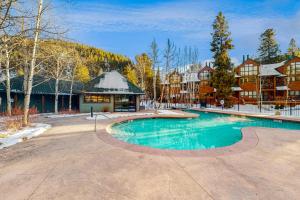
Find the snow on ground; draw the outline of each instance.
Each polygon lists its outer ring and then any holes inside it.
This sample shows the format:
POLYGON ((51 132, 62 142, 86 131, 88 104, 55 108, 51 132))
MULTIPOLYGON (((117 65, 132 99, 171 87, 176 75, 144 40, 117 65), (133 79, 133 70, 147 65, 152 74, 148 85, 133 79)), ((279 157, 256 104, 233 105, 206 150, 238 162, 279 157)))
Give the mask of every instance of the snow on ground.
POLYGON ((146 115, 154 115, 154 113, 96 113, 95 115, 94 113, 94 117, 90 117, 90 116, 85 119, 90 120, 95 120, 95 116, 98 117, 96 118, 102 120, 107 119, 113 119, 123 117, 139 116, 146 115))
MULTIPOLYGON (((240 105, 238 109, 238 105, 235 105, 231 108, 224 108, 224 111, 228 111, 240 113, 253 114, 268 116, 271 116, 276 114, 276 112, 279 112, 281 116, 290 117, 300 117, 300 105, 298 105, 294 107, 293 106, 291 111, 290 112, 290 108, 277 109, 276 110, 274 105, 263 105, 261 111, 259 107, 260 106, 247 104, 245 105, 240 105)), ((213 110, 222 110, 222 108, 221 107, 211 106, 207 106, 209 107, 204 109, 213 110)))
POLYGON ((87 116, 91 114, 89 113, 77 113, 75 114, 50 114, 45 117, 50 118, 55 118, 53 119, 58 118, 65 118, 74 117, 83 116, 87 116))
POLYGON ((180 113, 169 110, 158 110, 158 114, 161 115, 185 115, 182 113, 180 113))
POLYGON ((0 149, 16 144, 23 141, 25 139, 29 139, 37 136, 43 133, 52 126, 45 124, 35 123, 37 124, 32 124, 32 126, 30 127, 28 127, 18 131, 15 133, 5 138, 0 138, 0 149))

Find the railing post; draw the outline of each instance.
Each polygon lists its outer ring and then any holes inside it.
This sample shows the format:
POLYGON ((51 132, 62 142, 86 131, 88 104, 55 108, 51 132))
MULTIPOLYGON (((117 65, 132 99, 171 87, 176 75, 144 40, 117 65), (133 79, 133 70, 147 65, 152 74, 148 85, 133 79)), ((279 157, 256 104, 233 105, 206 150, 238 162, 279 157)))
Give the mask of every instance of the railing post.
POLYGON ((238 95, 238 111, 240 111, 240 106, 239 101, 240 103, 240 97, 238 95))
POLYGON ((95 115, 95 121, 94 130, 96 133, 97 127, 97 115, 95 115))
POLYGON ((290 104, 290 116, 292 116, 292 112, 291 101, 290 104))
POLYGON ((93 118, 93 107, 91 107, 90 110, 91 114, 91 118, 93 118))

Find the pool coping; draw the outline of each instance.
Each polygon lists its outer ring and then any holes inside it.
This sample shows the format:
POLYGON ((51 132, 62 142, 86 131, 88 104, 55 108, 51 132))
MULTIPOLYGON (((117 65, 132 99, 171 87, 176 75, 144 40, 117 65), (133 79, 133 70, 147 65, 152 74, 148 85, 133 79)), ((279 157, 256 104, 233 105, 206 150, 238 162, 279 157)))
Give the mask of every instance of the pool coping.
POLYGON ((110 129, 114 124, 136 119, 159 118, 191 118, 190 112, 184 115, 168 115, 136 116, 124 117, 116 119, 108 120, 105 125, 105 127, 96 133, 97 137, 106 143, 111 145, 117 147, 131 151, 140 153, 144 153, 153 155, 166 156, 191 157, 213 157, 241 153, 249 150, 258 145, 259 139, 257 135, 254 127, 247 127, 241 129, 242 135, 242 139, 239 141, 229 146, 217 148, 210 149, 188 150, 177 150, 159 149, 133 144, 128 143, 120 140, 112 136, 110 129))

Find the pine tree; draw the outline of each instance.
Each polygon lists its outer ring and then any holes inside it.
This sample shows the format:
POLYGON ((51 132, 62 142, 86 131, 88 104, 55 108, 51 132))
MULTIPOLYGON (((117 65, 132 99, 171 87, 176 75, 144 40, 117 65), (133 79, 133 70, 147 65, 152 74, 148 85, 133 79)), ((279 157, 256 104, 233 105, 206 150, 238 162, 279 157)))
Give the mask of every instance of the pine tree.
POLYGON ((279 46, 277 42, 275 37, 276 35, 274 29, 267 29, 261 34, 260 39, 260 45, 258 49, 259 54, 259 58, 262 64, 268 64, 281 61, 280 54, 279 46))
POLYGON ((288 55, 295 55, 298 51, 299 53, 299 48, 297 46, 296 42, 294 38, 293 37, 290 41, 288 49, 288 55))
POLYGON ((229 29, 228 24, 224 16, 221 11, 217 16, 212 26, 214 31, 212 34, 211 50, 213 54, 215 70, 212 77, 212 83, 213 87, 217 89, 216 93, 218 100, 225 99, 225 106, 230 106, 229 98, 232 93, 231 88, 234 82, 234 76, 231 67, 231 61, 228 52, 235 47, 232 44, 231 34, 228 29, 229 29))

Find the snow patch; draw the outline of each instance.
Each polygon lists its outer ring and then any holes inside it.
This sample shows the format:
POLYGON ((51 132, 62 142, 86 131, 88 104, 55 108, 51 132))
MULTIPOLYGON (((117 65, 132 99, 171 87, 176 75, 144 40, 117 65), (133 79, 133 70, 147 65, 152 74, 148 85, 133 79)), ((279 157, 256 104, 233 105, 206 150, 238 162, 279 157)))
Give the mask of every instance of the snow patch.
POLYGON ((18 143, 23 141, 23 138, 29 139, 37 136, 43 133, 51 127, 51 126, 52 125, 36 123, 38 124, 33 124, 33 126, 32 127, 28 127, 15 133, 16 134, 11 135, 6 138, 1 138, 0 141, 0 149, 11 146, 18 143))
POLYGON ((110 114, 104 113, 97 113, 99 114, 94 114, 94 117, 88 117, 85 119, 90 120, 95 120, 95 117, 97 117, 97 119, 102 120, 108 119, 112 119, 124 117, 139 116, 150 115, 154 115, 154 113, 108 113, 110 114))

